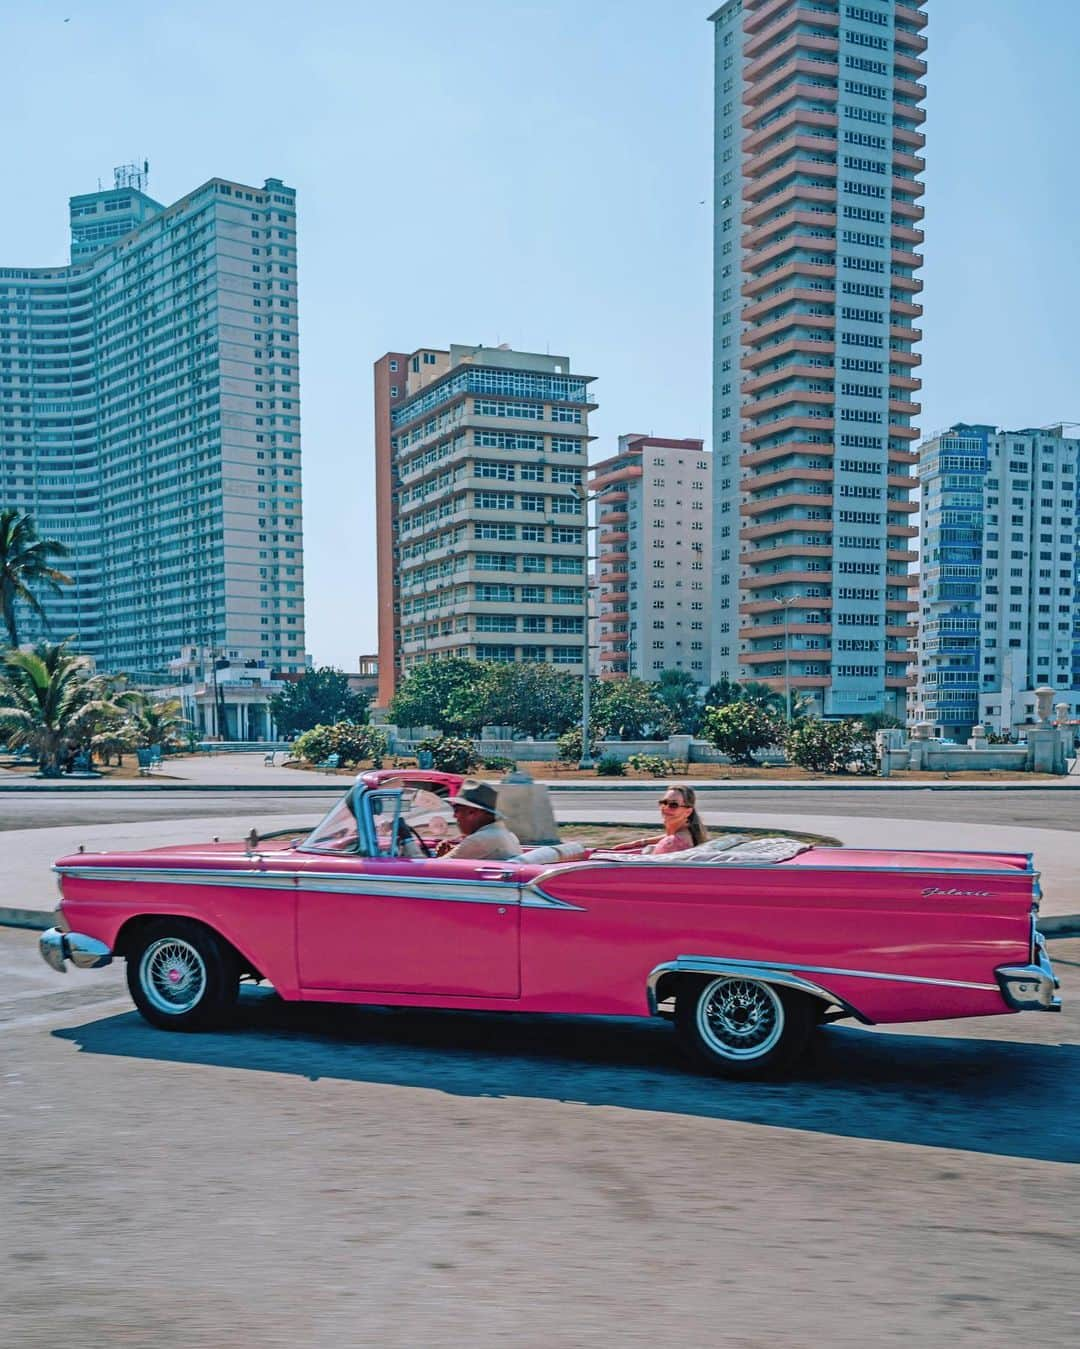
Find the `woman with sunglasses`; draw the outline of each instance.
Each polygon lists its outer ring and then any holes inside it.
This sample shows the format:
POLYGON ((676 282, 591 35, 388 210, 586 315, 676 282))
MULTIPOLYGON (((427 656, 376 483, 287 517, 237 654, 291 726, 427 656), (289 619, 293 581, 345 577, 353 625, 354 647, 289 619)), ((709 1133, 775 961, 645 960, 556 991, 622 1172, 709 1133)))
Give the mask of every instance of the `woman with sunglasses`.
POLYGON ((696 797, 694 790, 687 786, 669 786, 658 802, 665 833, 646 850, 654 856, 681 851, 705 842, 708 835, 695 807, 696 797))

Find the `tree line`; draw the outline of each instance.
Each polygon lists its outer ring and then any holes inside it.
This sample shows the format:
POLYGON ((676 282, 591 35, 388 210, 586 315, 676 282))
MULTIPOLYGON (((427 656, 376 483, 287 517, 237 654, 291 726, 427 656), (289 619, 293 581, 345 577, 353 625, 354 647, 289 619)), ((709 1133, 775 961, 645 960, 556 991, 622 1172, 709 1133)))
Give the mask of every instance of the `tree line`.
MULTIPOLYGON (((411 669, 400 684, 388 708, 389 721, 403 728, 430 727, 449 734, 478 736, 485 726, 507 727, 518 736, 554 740, 582 722, 582 678, 551 665, 537 663, 511 664, 451 658, 424 662, 411 669)), ((590 725, 599 737, 623 740, 664 739, 673 734, 698 735, 704 727, 707 709, 737 703, 752 705, 779 718, 784 712, 783 696, 762 682, 739 683, 725 678, 703 690, 690 673, 672 668, 652 682, 633 677, 616 680, 592 680, 590 696, 590 725)))

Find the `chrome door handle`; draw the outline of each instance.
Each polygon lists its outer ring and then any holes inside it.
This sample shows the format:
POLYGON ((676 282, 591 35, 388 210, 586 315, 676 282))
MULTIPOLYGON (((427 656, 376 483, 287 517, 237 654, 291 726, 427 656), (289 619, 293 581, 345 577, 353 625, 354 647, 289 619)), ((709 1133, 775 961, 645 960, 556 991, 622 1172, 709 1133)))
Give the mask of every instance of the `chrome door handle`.
POLYGON ((506 881, 510 879, 513 873, 510 869, 496 868, 485 868, 478 871, 478 876, 486 880, 491 880, 506 881))

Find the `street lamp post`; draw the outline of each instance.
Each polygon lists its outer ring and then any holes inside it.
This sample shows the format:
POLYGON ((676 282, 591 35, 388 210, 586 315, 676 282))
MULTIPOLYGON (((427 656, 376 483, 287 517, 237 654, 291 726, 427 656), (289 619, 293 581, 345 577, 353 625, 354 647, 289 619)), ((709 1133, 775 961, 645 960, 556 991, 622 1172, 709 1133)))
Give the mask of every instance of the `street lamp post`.
POLYGON ((790 725, 792 717, 790 679, 789 621, 790 607, 802 598, 797 594, 784 598, 781 602, 783 609, 784 684, 785 694, 785 722, 790 725))
POLYGON ((596 765, 591 753, 591 680, 590 657, 590 574, 589 567, 591 561, 596 560, 590 553, 588 542, 590 529, 596 529, 599 525, 591 525, 588 516, 589 503, 597 498, 597 493, 589 493, 583 483, 574 488, 572 495, 583 505, 585 513, 585 539, 584 612, 584 638, 582 650, 583 668, 581 735, 582 739, 581 756, 578 765, 579 770, 593 770, 596 765))

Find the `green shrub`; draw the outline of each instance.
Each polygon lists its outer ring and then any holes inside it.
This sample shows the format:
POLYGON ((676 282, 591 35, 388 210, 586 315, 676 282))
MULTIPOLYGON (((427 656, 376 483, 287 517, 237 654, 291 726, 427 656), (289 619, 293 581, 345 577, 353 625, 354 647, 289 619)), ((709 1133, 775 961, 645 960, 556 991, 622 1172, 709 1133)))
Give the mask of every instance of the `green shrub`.
POLYGON ((485 770, 496 771, 508 771, 513 770, 516 766, 516 761, 504 756, 490 755, 482 758, 480 766, 485 770))
POLYGON ((675 769, 671 761, 659 755, 636 753, 629 756, 627 762, 635 771, 645 773, 657 778, 670 776, 675 769))
POLYGON ((836 774, 870 774, 877 771, 877 760, 873 736, 860 721, 851 720, 829 721, 814 719, 790 730, 786 736, 785 747, 788 758, 794 764, 809 771, 836 774))
POLYGON ((621 777, 626 775, 626 764, 615 755, 604 755, 596 764, 596 775, 621 777))
MULTIPOLYGON (((580 726, 574 726, 559 736, 556 742, 557 748, 557 758, 560 763, 568 764, 576 767, 582 758, 582 734, 580 726)), ((598 743, 595 737, 591 737, 590 757, 594 757, 598 747, 598 743)))
POLYGON ((716 748, 730 757, 735 763, 749 765, 754 763, 754 752, 777 744, 781 737, 781 727, 769 712, 754 703, 741 701, 706 709, 703 721, 704 734, 716 748))
POLYGON ((297 737, 292 752, 303 761, 314 763, 322 763, 332 754, 339 755, 339 766, 346 767, 370 761, 373 767, 381 767, 387 752, 388 744, 386 733, 370 725, 359 725, 349 722, 343 722, 333 725, 315 727, 297 737))
POLYGON ((481 759, 472 741, 466 738, 450 736, 436 736, 421 742, 418 747, 418 752, 429 751, 432 755, 433 767, 438 770, 452 773, 467 774, 476 770, 481 765, 481 759))

